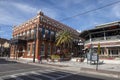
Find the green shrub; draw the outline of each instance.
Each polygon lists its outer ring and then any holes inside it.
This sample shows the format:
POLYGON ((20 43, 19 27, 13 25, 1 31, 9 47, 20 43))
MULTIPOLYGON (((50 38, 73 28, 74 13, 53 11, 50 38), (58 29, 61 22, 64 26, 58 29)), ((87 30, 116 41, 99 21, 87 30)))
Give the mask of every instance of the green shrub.
POLYGON ((51 59, 60 59, 60 56, 55 54, 53 54, 52 56, 51 54, 51 59))

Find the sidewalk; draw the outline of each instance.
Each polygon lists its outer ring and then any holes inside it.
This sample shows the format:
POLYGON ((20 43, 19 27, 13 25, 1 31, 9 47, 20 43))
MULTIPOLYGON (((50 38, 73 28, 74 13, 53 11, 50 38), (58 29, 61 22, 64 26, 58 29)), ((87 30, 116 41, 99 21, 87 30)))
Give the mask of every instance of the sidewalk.
MULTIPOLYGON (((111 77, 120 78, 120 65, 118 64, 114 64, 116 65, 112 64, 102 64, 98 65, 98 69, 96 72, 96 65, 92 65, 88 64, 85 62, 80 63, 80 62, 69 61, 57 62, 48 62, 44 60, 43 61, 43 65, 47 65, 52 66, 55 68, 57 68, 65 70, 73 71, 79 73, 81 72, 84 73, 92 74, 106 76, 111 77)), ((42 65, 40 64, 34 63, 37 65, 42 65)), ((32 64, 34 64, 33 62, 32 64)))
POLYGON ((17 62, 25 63, 33 65, 40 66, 51 67, 59 69, 73 71, 79 73, 81 72, 86 73, 98 75, 101 75, 111 77, 120 78, 120 64, 102 64, 98 65, 98 69, 96 72, 96 65, 92 65, 85 63, 87 62, 84 62, 80 63, 82 62, 69 61, 55 62, 47 62, 47 60, 42 60, 42 64, 39 64, 36 60, 36 63, 28 62, 27 62, 23 60, 17 60, 17 62))

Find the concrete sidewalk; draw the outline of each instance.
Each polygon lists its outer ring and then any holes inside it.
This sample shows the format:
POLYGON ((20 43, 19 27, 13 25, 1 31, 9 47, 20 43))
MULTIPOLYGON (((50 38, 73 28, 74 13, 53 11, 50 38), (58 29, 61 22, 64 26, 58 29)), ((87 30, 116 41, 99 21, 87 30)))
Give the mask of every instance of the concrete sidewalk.
MULTIPOLYGON (((111 77, 120 78, 120 65, 118 64, 102 64, 98 65, 98 69, 96 72, 96 65, 92 65, 88 64, 85 62, 80 63, 80 62, 69 61, 55 62, 48 62, 44 60, 43 59, 43 64, 42 65, 54 66, 52 67, 62 69, 66 70, 73 71, 80 73, 80 72, 92 74, 106 76, 111 77)), ((40 65, 42 64, 35 63, 36 65, 40 65)), ((34 64, 33 62, 32 64, 34 64)))

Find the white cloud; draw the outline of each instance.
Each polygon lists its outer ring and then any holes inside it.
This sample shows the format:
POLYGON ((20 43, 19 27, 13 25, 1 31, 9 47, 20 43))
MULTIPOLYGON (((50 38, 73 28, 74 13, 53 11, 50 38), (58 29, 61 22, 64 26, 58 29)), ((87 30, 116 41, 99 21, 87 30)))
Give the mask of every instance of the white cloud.
POLYGON ((14 3, 12 3, 12 5, 20 10, 24 11, 22 12, 33 13, 37 13, 37 9, 36 8, 26 4, 14 3))
POLYGON ((80 32, 82 31, 77 29, 77 32, 82 33, 80 32))
POLYGON ((43 6, 42 5, 40 9, 37 7, 32 6, 28 4, 22 3, 13 2, 9 2, 9 5, 7 1, 3 1, 1 2, 0 3, 0 13, 1 11, 0 16, 0 24, 17 25, 27 20, 30 18, 31 18, 35 15, 37 15, 37 12, 41 9, 44 13, 46 15, 50 17, 55 19, 56 18, 58 17, 58 13, 57 13, 56 9, 53 9, 48 6, 45 7, 43 6), (28 17, 29 15, 29 18, 28 17))
POLYGON ((7 1, 4 1, 0 2, 0 13, 1 11, 0 16, 0 24, 3 24, 14 25, 12 24, 17 25, 19 24, 25 20, 26 20, 24 16, 24 15, 29 14, 27 15, 36 14, 37 13, 37 9, 29 5, 20 3, 10 2, 9 1, 9 5, 7 1))
POLYGON ((115 17, 119 18, 120 16, 120 4, 115 5, 112 9, 112 13, 115 17))
POLYGON ((42 6, 41 11, 45 13, 44 14, 50 17, 55 19, 56 17, 57 19, 59 12, 58 14, 56 9, 46 8, 48 7, 43 7, 42 6))

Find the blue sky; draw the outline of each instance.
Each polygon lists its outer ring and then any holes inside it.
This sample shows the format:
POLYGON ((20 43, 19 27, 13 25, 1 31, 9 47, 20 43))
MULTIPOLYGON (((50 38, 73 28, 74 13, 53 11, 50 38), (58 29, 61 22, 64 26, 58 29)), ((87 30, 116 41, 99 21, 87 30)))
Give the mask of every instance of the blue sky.
POLYGON ((82 13, 86 11, 101 7, 102 6, 106 5, 113 2, 120 1, 120 0, 62 0, 64 1, 60 0, 0 0, 0 37, 10 39, 12 34, 12 26, 21 24, 22 23, 28 20, 33 17, 41 10, 45 13, 44 14, 65 24, 72 27, 73 28, 77 30, 81 31, 93 28, 96 26, 94 25, 98 25, 114 21, 119 21, 120 19, 120 3, 118 3, 114 5, 107 7, 103 9, 88 13, 89 14, 86 14, 71 18, 67 20, 62 20, 65 19, 67 17, 69 17, 77 14, 82 13))

